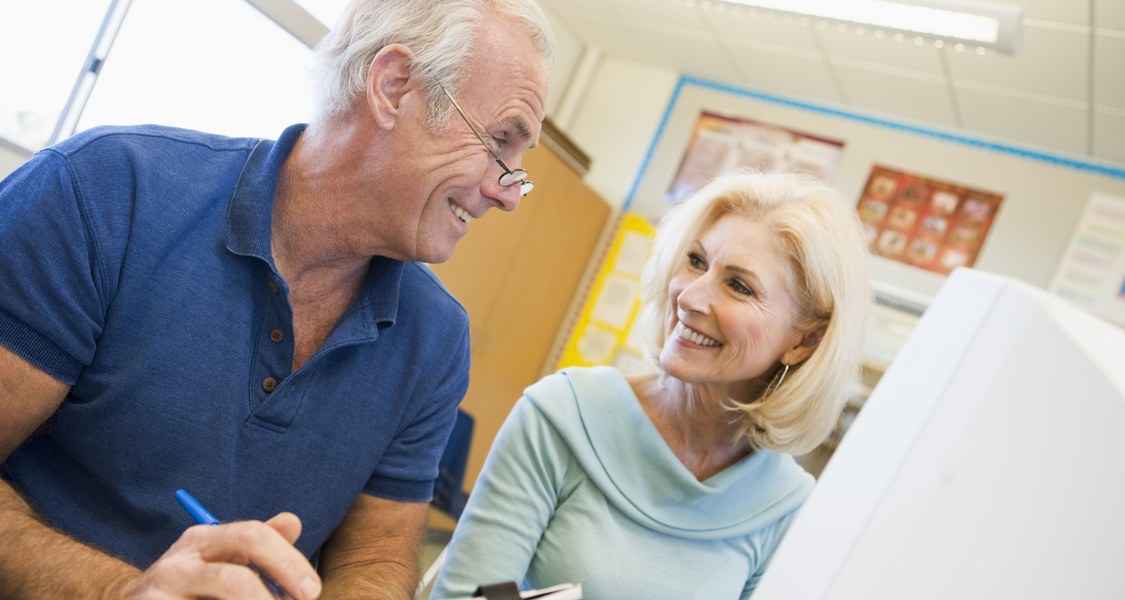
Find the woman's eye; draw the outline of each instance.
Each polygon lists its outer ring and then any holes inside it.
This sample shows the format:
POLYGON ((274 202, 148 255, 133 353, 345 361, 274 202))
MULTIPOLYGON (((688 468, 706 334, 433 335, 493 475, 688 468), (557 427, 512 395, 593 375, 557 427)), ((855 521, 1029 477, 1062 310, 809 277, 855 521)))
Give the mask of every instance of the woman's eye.
POLYGON ((688 262, 691 267, 699 269, 702 269, 706 267, 706 263, 701 256, 693 252, 689 252, 687 255, 688 262))
POLYGON ((502 148, 506 145, 506 139, 501 137, 495 136, 495 134, 492 138, 497 147, 502 148))
POLYGON ((754 295, 754 291, 740 281, 736 279, 730 281, 730 286, 732 290, 739 294, 743 295, 750 296, 754 295))

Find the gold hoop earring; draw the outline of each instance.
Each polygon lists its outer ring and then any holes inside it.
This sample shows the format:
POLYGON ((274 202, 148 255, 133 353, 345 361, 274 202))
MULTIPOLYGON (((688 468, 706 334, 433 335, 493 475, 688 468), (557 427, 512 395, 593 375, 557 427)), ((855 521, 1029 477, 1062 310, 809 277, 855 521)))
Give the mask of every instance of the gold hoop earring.
POLYGON ((775 372, 775 375, 761 396, 760 400, 765 400, 771 395, 780 387, 786 376, 791 365, 783 363, 783 368, 779 369, 775 372))

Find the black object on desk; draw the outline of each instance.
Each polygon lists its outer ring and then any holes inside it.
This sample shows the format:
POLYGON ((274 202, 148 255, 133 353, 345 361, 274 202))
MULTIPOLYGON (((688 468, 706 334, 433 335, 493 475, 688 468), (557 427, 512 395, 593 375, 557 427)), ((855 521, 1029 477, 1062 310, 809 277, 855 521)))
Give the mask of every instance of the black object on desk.
POLYGON ((472 596, 474 598, 483 598, 486 600, 520 600, 521 596, 517 584, 511 581, 479 586, 472 596))

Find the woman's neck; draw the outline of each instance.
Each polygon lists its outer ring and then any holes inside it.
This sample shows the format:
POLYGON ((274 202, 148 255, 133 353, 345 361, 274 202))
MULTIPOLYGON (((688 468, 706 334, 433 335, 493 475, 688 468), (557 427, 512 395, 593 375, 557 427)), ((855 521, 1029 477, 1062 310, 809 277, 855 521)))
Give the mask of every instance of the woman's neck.
POLYGON ((747 441, 739 435, 739 429, 734 417, 724 406, 726 399, 723 395, 701 387, 685 385, 671 378, 653 374, 627 377, 643 408, 670 448, 684 466, 702 481, 726 469, 749 455, 751 450, 747 441))

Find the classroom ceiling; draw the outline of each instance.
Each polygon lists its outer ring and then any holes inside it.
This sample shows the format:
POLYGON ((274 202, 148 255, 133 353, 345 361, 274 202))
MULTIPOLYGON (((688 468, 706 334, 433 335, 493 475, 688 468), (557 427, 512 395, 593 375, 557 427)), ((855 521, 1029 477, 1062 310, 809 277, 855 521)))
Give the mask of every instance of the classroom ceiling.
POLYGON ((1021 48, 1016 56, 959 51, 948 45, 942 48, 849 29, 733 7, 716 0, 540 0, 554 20, 574 36, 609 57, 665 68, 698 78, 872 116, 1086 160, 1125 166, 1125 0, 990 0, 1023 8, 1021 48))

